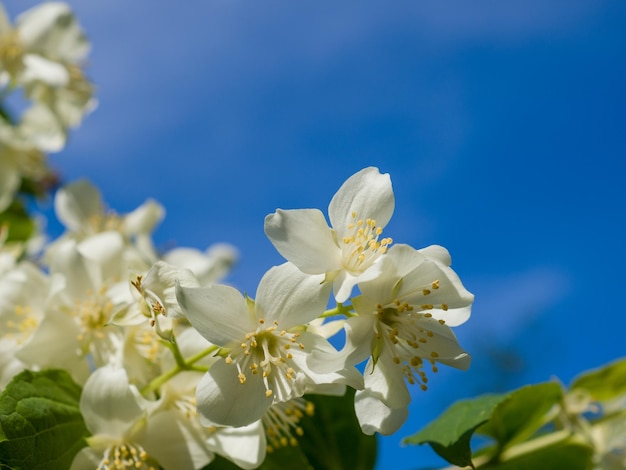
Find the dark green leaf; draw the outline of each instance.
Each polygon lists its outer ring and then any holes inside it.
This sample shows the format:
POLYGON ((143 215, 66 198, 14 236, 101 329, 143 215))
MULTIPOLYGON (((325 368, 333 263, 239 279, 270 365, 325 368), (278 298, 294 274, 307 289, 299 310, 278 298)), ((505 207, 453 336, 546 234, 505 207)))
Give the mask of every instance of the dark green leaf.
POLYGON ((590 393, 593 399, 601 401, 610 400, 626 393, 626 358, 622 358, 602 367, 584 373, 575 378, 571 386, 571 390, 578 389, 585 389, 590 393))
POLYGON ((342 397, 318 395, 311 395, 304 397, 315 405, 315 414, 310 418, 303 419, 302 424, 304 435, 300 441, 302 449, 314 469, 337 470, 370 470, 374 468, 377 454, 377 444, 376 437, 363 434, 358 423, 354 409, 354 390, 349 388, 346 394, 342 397))
POLYGON ((417 433, 404 439, 404 444, 430 444, 435 452, 452 464, 460 466, 467 466, 471 464, 471 456, 470 439, 475 430, 490 419, 491 414, 498 404, 507 399, 508 394, 493 394, 456 402, 439 417, 417 433))
POLYGON ((84 438, 89 435, 78 407, 81 389, 64 370, 47 370, 39 372, 23 371, 12 380, 0 396, 0 468, 6 468, 27 470, 61 470, 69 468, 74 456, 85 445, 84 438))
POLYGON ((539 384, 525 386, 510 393, 507 398, 496 406, 488 423, 481 427, 478 432, 494 437, 501 448, 526 439, 533 435, 545 422, 546 415, 562 398, 562 388, 557 382, 548 382, 539 384))

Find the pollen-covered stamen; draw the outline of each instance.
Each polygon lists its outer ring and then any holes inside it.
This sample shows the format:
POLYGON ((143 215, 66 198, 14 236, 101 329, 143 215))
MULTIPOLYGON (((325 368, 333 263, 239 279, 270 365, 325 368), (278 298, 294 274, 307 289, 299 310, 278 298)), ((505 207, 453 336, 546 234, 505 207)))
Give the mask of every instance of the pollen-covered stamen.
POLYGON ((129 443, 123 443, 110 446, 105 450, 104 455, 97 467, 96 470, 120 470, 124 469, 147 470, 156 470, 158 466, 142 447, 138 445, 129 443))
POLYGON ((153 329, 139 326, 134 330, 134 342, 135 346, 141 355, 149 360, 154 364, 157 360, 159 352, 163 350, 163 347, 158 338, 158 337, 153 329))
POLYGON ((422 390, 426 390, 428 380, 423 369, 425 360, 431 363, 433 372, 438 372, 433 360, 439 357, 438 353, 432 350, 428 342, 434 336, 434 332, 424 327, 420 319, 433 317, 430 313, 423 314, 415 311, 414 307, 405 302, 397 300, 387 306, 377 305, 378 324, 377 329, 377 338, 382 339, 385 346, 391 352, 394 363, 401 367, 408 383, 413 384, 418 384, 422 390))
POLYGON ((268 443, 267 450, 271 452, 281 447, 285 447, 289 445, 294 446, 298 445, 297 438, 293 435, 303 436, 304 432, 302 428, 299 424, 304 415, 311 416, 314 414, 314 404, 301 398, 296 398, 285 402, 280 402, 272 405, 262 419, 268 443))
POLYGON ((0 41, 0 62, 9 73, 16 74, 23 66, 22 58, 23 54, 23 50, 19 40, 17 32, 13 31, 5 35, 0 41))
POLYGON ((108 231, 115 231, 122 232, 123 224, 123 219, 118 214, 113 211, 110 211, 105 213, 96 213, 91 215, 87 220, 86 231, 92 234, 108 231))
POLYGON ((110 299, 106 297, 107 287, 103 286, 97 293, 92 292, 88 292, 86 298, 81 300, 75 300, 71 314, 75 317, 79 324, 80 332, 77 339, 83 341, 88 338, 102 339, 106 336, 103 328, 108 324, 113 312, 114 306, 110 299))
POLYGON ((142 283, 142 276, 138 275, 135 280, 130 280, 131 284, 144 299, 147 307, 147 314, 144 310, 144 315, 150 319, 150 326, 155 326, 158 315, 166 316, 167 310, 164 306, 162 301, 158 295, 151 290, 146 288, 142 283))
POLYGON ((14 316, 5 322, 5 327, 3 331, 6 338, 15 340, 18 344, 22 344, 28 339, 39 323, 38 318, 34 315, 30 306, 26 306, 16 305, 14 309, 14 316))
POLYGON ((285 330, 279 330, 277 320, 268 325, 264 319, 260 319, 255 331, 247 333, 238 348, 232 351, 225 361, 228 365, 235 363, 238 371, 238 378, 241 384, 245 384, 248 378, 246 371, 252 376, 260 376, 265 388, 265 394, 267 398, 277 395, 278 400, 290 393, 291 387, 290 383, 296 379, 296 372, 293 367, 293 348, 304 349, 304 345, 298 341, 300 334, 296 332, 292 333, 285 330))
POLYGON ((344 267, 349 270, 360 271, 368 267, 376 258, 385 253, 392 242, 392 238, 380 238, 383 230, 382 227, 377 226, 374 219, 359 219, 357 213, 353 211, 352 216, 352 221, 348 226, 348 230, 343 239, 343 253, 344 267))
POLYGON ((180 396, 175 402, 174 406, 179 410, 189 419, 196 417, 198 416, 195 396, 180 396))

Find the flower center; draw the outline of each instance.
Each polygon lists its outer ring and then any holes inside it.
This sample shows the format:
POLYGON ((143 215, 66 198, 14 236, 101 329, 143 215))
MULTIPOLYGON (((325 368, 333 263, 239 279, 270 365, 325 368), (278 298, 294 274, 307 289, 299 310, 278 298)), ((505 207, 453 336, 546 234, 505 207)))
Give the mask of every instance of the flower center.
POLYGON ((346 269, 353 272, 361 272, 372 264, 380 255, 385 253, 392 242, 392 238, 384 238, 380 239, 383 229, 376 225, 376 220, 368 218, 364 220, 358 218, 358 213, 352 212, 352 221, 348 226, 348 230, 343 239, 343 264, 346 269))
POLYGON ((286 402, 277 403, 271 406, 266 414, 262 417, 262 421, 268 442, 267 451, 272 452, 279 448, 289 446, 297 446, 298 442, 296 437, 294 437, 294 433, 298 436, 303 436, 304 432, 299 423, 304 415, 312 416, 314 413, 314 406, 312 402, 309 402, 299 397, 286 402))
MULTIPOLYGON (((386 306, 377 305, 377 312, 378 320, 376 338, 383 343, 384 347, 391 352, 394 363, 400 366, 408 382, 413 385, 417 383, 423 391, 427 390, 427 385, 428 380, 424 371, 424 362, 430 362, 433 374, 438 371, 434 361, 440 356, 436 350, 436 344, 431 340, 434 336, 433 331, 429 329, 423 319, 432 318, 432 313, 422 313, 426 310, 432 309, 433 305, 427 304, 421 305, 417 312, 414 306, 397 300, 386 306)), ((445 320, 439 320, 442 325, 445 320)))
POLYGON ((244 384, 247 379, 245 372, 250 371, 252 375, 261 375, 266 390, 265 395, 270 398, 274 393, 280 401, 288 400, 292 390, 296 372, 291 366, 293 357, 292 349, 304 349, 304 345, 297 341, 300 335, 298 332, 292 333, 282 330, 278 330, 278 322, 274 321, 270 326, 266 326, 265 320, 260 318, 256 331, 245 334, 245 340, 240 344, 240 348, 234 357, 230 354, 226 359, 226 363, 231 364, 235 362, 239 372, 238 376, 240 383, 244 384))
POLYGON ((14 310, 16 315, 12 319, 5 321, 5 334, 7 338, 15 340, 19 344, 23 344, 28 339, 39 323, 37 317, 32 312, 32 308, 29 306, 16 305, 14 310))
POLYGON ((16 73, 22 65, 22 50, 16 32, 11 32, 0 41, 0 63, 4 64, 4 68, 12 74, 16 73))
POLYGON ((80 328, 80 332, 77 338, 79 341, 83 341, 87 338, 94 337, 101 340, 106 336, 102 330, 109 322, 114 306, 112 302, 105 296, 107 288, 103 286, 96 294, 89 292, 85 300, 75 300, 72 311, 72 315, 77 319, 80 328))
POLYGON ((105 450, 103 458, 98 465, 97 470, 120 470, 124 469, 145 470, 155 470, 159 467, 150 458, 145 450, 141 446, 127 443, 123 443, 116 445, 112 445, 105 450))

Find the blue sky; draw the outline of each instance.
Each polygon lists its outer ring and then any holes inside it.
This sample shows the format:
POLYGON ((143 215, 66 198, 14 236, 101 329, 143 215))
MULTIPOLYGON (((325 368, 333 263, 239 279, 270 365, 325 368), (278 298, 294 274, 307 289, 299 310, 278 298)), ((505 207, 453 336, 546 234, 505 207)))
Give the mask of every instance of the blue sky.
MULTIPOLYGON (((183 2, 94 0, 70 2, 93 42, 89 74, 98 86, 99 107, 72 136, 68 149, 50 158, 68 182, 84 175, 99 185, 111 207, 127 212, 151 196, 161 202, 169 213, 155 234, 158 244, 204 247, 215 242, 231 242, 241 251, 241 261, 227 281, 252 294, 266 269, 283 261, 262 233, 264 215, 280 208, 325 207, 340 184, 357 170, 373 164, 391 175, 396 195, 396 212, 384 234, 417 247, 440 243, 451 251, 454 267, 476 299, 471 320, 456 330, 461 342, 475 358, 470 371, 441 370, 426 394, 415 389, 409 422, 395 435, 381 440, 379 468, 409 469, 442 463, 429 448, 400 448, 399 439, 418 430, 456 399, 558 377, 568 383, 576 373, 624 355, 625 311, 615 296, 623 290, 625 261, 626 141, 626 3, 619 1, 400 1, 389 3, 368 1, 306 2, 223 0, 191 0, 183 2)), ((6 6, 12 15, 37 2, 11 0, 6 6)))

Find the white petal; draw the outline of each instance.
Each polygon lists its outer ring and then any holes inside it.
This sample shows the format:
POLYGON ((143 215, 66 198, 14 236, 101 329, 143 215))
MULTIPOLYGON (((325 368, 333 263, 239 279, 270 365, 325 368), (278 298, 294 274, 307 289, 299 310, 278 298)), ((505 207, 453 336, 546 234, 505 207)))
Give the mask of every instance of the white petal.
POLYGON ((340 237, 348 231, 348 226, 352 221, 352 214, 356 213, 358 219, 374 219, 378 227, 384 227, 389 221, 393 213, 395 204, 393 191, 389 174, 381 174, 376 167, 367 167, 348 178, 333 197, 328 209, 331 225, 340 237))
POLYGON ((155 458, 164 470, 193 470, 202 468, 213 460, 214 456, 205 442, 205 436, 201 433, 199 423, 193 418, 189 418, 178 411, 168 410, 151 415, 149 419, 146 434, 142 442, 144 448, 150 456, 155 458))
POLYGON ((238 427, 250 424, 260 419, 272 403, 272 399, 265 396, 265 387, 259 374, 253 375, 247 370, 243 371, 246 375, 247 379, 245 383, 240 383, 235 363, 227 364, 223 361, 214 363, 198 384, 196 394, 198 412, 204 425, 231 426, 238 427))
POLYGON ((451 266, 451 257, 447 249, 441 246, 437 245, 431 245, 419 250, 418 251, 427 258, 435 260, 447 266, 451 266))
POLYGON ((151 294, 158 296, 158 301, 166 308, 166 316, 177 318, 184 316, 176 298, 176 283, 183 287, 199 287, 199 283, 192 272, 190 270, 174 266, 163 261, 157 261, 150 269, 142 280, 141 285, 144 290, 151 292, 147 295, 147 300, 157 300, 151 297, 151 294))
POLYGON ((92 277, 98 278, 101 282, 106 282, 114 278, 118 278, 125 273, 123 262, 124 241, 120 233, 115 231, 108 231, 99 233, 86 238, 77 245, 77 251, 86 259, 86 263, 92 264, 94 271, 98 273, 92 277))
POLYGON ((41 81, 52 87, 64 87, 68 85, 70 79, 68 70, 62 65, 57 62, 52 61, 38 55, 32 54, 27 54, 22 58, 25 68, 22 79, 26 84, 36 81, 41 81))
POLYGON ((133 235, 141 233, 150 233, 158 223, 164 218, 165 210, 162 205, 155 201, 150 199, 130 213, 125 216, 123 221, 122 228, 123 232, 128 235, 133 235))
POLYGON ((473 302, 474 296, 466 290, 459 278, 453 270, 437 262, 427 258, 418 268, 405 276, 397 296, 412 305, 429 304, 438 305, 445 304, 450 309, 467 307, 473 302), (434 281, 438 281, 438 288, 431 287, 434 281), (427 295, 424 294, 424 289, 427 289, 427 295))
POLYGON ((342 361, 335 361, 336 368, 331 369, 327 369, 323 372, 318 372, 313 368, 309 368, 309 361, 314 352, 320 357, 329 357, 336 351, 332 345, 325 339, 312 333, 305 332, 300 336, 299 340, 305 347, 303 351, 294 349, 292 354, 293 356, 293 361, 306 376, 307 380, 306 386, 314 384, 342 384, 347 385, 355 389, 359 389, 363 388, 363 378, 356 368, 354 368, 351 364, 346 366, 342 361))
POLYGON ((235 289, 229 286, 221 285, 213 285, 205 287, 184 287, 177 284, 176 291, 177 300, 183 312, 196 330, 212 343, 221 346, 230 346, 233 341, 240 343, 248 332, 254 331, 257 326, 251 318, 247 304, 242 295, 235 289))
POLYGON ((89 44, 84 33, 78 24, 68 5, 60 2, 48 2, 37 6, 23 13, 17 18, 16 25, 19 31, 20 40, 27 49, 40 51, 51 56, 57 57, 62 60, 72 62, 82 59, 87 53, 89 49, 89 44))
POLYGON ((105 366, 95 371, 90 377, 84 387, 81 395, 79 407, 87 428, 94 434, 102 434, 122 437, 142 416, 144 412, 135 393, 131 390, 125 370, 109 366, 105 366))
POLYGON ((90 218, 104 214, 104 207, 100 193, 96 187, 86 180, 80 180, 67 185, 58 190, 55 199, 54 204, 56 215, 66 227, 76 232, 88 224, 90 218))
POLYGON ((77 453, 73 460, 71 465, 70 470, 92 470, 98 467, 102 460, 103 456, 102 452, 98 452, 90 447, 84 447, 77 453))
POLYGON ((194 273, 202 285, 207 285, 220 279, 230 270, 237 260, 238 256, 238 251, 231 245, 224 243, 219 243, 210 246, 205 253, 193 248, 177 248, 168 252, 163 259, 167 262, 171 264, 189 269, 194 273))
POLYGON ((56 115, 46 105, 34 104, 23 113, 20 128, 23 137, 29 141, 38 149, 47 152, 55 152, 59 151, 64 147, 66 140, 66 131, 56 115))
POLYGON ((376 432, 385 435, 389 435, 395 433, 402 425, 406 420, 408 416, 408 407, 390 408, 371 394, 367 389, 363 391, 357 391, 355 395, 355 409, 359 423, 364 434, 372 435, 376 432))
POLYGON ((74 240, 63 240, 55 247, 50 265, 50 272, 54 274, 58 273, 63 275, 66 280, 64 291, 62 293, 67 302, 73 302, 78 299, 82 299, 92 293, 96 292, 101 285, 102 281, 100 274, 95 267, 94 263, 90 263, 78 250, 78 246, 74 240))
POLYGON ((469 367, 471 360, 471 356, 461 348, 455 335, 451 328, 446 325, 442 325, 434 318, 421 318, 419 325, 423 329, 431 332, 432 336, 429 335, 427 342, 420 343, 419 354, 422 357, 430 358, 432 353, 436 353, 436 361, 465 371, 469 367))
POLYGON ((312 350, 307 362, 310 368, 320 373, 326 373, 342 369, 343 368, 359 364, 371 355, 372 347, 372 342, 375 334, 374 327, 376 319, 375 315, 362 315, 364 316, 353 317, 347 320, 345 324, 346 336, 346 343, 343 349, 337 353, 333 347, 330 351, 326 349, 316 350, 312 350))
POLYGON ((266 452, 266 439, 261 420, 246 426, 237 428, 226 428, 220 429, 209 438, 208 443, 216 453, 230 460, 243 469, 247 470, 256 468, 262 463, 265 458, 266 452))
POLYGON ((294 265, 290 263, 286 263, 272 268, 264 275, 259 284, 255 301, 258 319, 262 317, 271 322, 277 321, 280 329, 288 329, 294 326, 303 325, 318 317, 323 313, 328 302, 331 287, 329 283, 324 283, 324 275, 308 275, 303 273, 294 265))
POLYGON ((400 408, 406 406, 410 403, 410 395, 407 388, 401 366, 393 362, 390 352, 386 350, 383 350, 375 366, 372 359, 369 360, 364 371, 365 388, 373 396, 392 408, 400 408))
POLYGON ((322 213, 316 209, 286 210, 278 209, 275 213, 268 215, 265 219, 265 233, 281 255, 294 264, 302 271, 309 274, 324 274, 341 268, 341 250, 336 244, 331 230, 328 226, 322 213))
POLYGON ((362 272, 357 275, 354 275, 344 270, 339 272, 333 282, 334 295, 336 302, 343 303, 348 300, 354 287, 358 284, 374 280, 380 277, 382 268, 381 264, 382 258, 380 258, 362 272))

